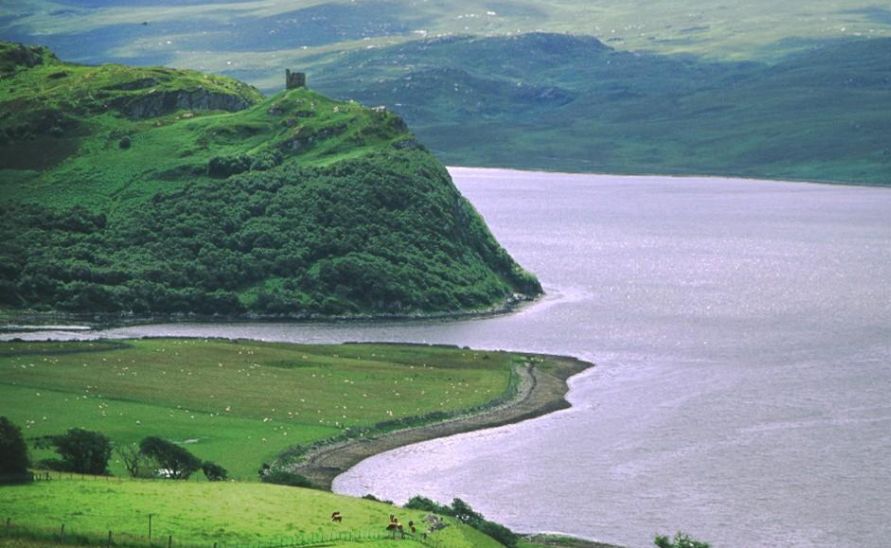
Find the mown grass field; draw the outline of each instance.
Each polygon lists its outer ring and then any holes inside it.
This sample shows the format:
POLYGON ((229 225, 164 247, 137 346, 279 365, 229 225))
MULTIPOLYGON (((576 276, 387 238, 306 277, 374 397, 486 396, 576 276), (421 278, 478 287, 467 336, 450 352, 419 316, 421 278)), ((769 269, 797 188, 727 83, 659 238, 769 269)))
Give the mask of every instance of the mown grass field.
MULTIPOLYGON (((265 545, 312 538, 328 538, 340 534, 344 540, 321 544, 327 546, 357 544, 347 539, 348 535, 359 537, 378 536, 377 540, 364 540, 360 546, 390 546, 394 541, 380 538, 392 513, 404 524, 413 521, 417 524, 423 523, 426 512, 406 510, 386 504, 299 488, 237 482, 208 483, 90 478, 82 479, 40 481, 30 485, 0 487, 0 514, 4 523, 8 517, 17 528, 45 534, 46 538, 35 546, 44 546, 53 543, 50 535, 60 533, 62 523, 69 539, 81 535, 93 541, 101 541, 111 530, 117 542, 148 543, 148 516, 152 513, 152 537, 156 543, 165 545, 170 535, 176 545, 265 545), (330 516, 335 510, 343 514, 342 523, 331 523, 330 516)), ((481 533, 450 518, 443 518, 448 526, 429 535, 438 546, 459 548, 494 547, 500 544, 481 533)), ((400 546, 421 546, 420 542, 407 539, 398 541, 400 546)), ((11 546, 31 546, 24 541, 12 541, 11 546)))
MULTIPOLYGON (((0 413, 22 427, 26 438, 61 433, 73 426, 103 432, 117 444, 132 444, 152 434, 181 443, 199 458, 218 462, 236 479, 257 480, 257 469, 287 447, 308 444, 342 434, 345 428, 371 427, 378 423, 421 416, 438 411, 452 413, 479 406, 504 395, 511 387, 511 367, 524 357, 512 354, 439 347, 380 345, 309 346, 242 341, 180 339, 79 342, 0 343, 0 413)), ((122 476, 123 466, 112 461, 111 472, 122 476)), ((48 451, 34 451, 31 457, 44 458, 52 456, 48 451)))

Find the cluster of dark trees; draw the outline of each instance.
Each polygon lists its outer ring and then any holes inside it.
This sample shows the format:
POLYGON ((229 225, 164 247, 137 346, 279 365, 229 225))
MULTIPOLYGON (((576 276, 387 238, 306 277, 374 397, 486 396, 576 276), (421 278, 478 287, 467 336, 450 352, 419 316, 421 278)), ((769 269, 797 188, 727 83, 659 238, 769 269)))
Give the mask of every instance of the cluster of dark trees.
POLYGON ((20 428, 4 417, 0 417, 0 484, 26 482, 31 480, 31 476, 28 470, 29 462, 28 449, 20 428))
POLYGON ((405 508, 421 510, 443 515, 451 516, 493 538, 508 548, 513 548, 517 546, 520 539, 518 535, 503 525, 485 519, 483 515, 473 510, 471 506, 462 500, 455 497, 451 505, 441 505, 430 499, 420 496, 415 496, 406 503, 405 508))
MULTIPOLYGON (((225 468, 210 461, 202 461, 181 446, 156 436, 145 437, 138 445, 114 447, 110 439, 102 433, 73 427, 63 434, 39 437, 34 440, 35 448, 52 449, 57 453, 58 458, 44 459, 36 464, 42 468, 75 473, 97 475, 108 475, 108 461, 115 451, 131 477, 187 479, 200 469, 209 481, 227 480, 228 474, 225 468)), ((5 417, 0 417, 0 482, 30 481, 28 448, 20 429, 5 417)))
POLYGON ((318 488, 308 478, 302 475, 277 466, 271 466, 267 463, 263 463, 258 471, 258 474, 261 482, 295 487, 312 488, 318 488))
POLYGON ((108 215, 81 207, 51 208, 38 204, 10 203, 0 206, 0 305, 96 313, 240 315, 247 313, 293 316, 450 311, 488 307, 516 293, 537 294, 541 288, 533 276, 521 270, 493 238, 479 216, 454 188, 445 171, 426 154, 404 151, 390 157, 383 153, 322 168, 281 167, 267 171, 250 171, 219 181, 196 182, 117 209, 108 215))
POLYGON ((710 544, 706 542, 700 541, 691 537, 688 534, 678 531, 673 538, 663 535, 655 535, 654 544, 659 548, 710 548, 710 544))

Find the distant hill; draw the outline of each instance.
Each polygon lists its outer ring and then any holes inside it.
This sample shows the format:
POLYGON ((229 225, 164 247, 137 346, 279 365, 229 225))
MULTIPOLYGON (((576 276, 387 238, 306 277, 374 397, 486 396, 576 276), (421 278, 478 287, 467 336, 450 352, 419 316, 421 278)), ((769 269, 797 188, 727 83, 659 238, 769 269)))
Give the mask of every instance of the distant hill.
POLYGON ((312 72, 318 88, 334 95, 387 106, 400 113, 422 140, 448 164, 617 173, 705 174, 891 185, 891 107, 891 39, 862 39, 814 46, 774 63, 736 62, 708 62, 696 58, 618 51, 591 37, 535 33, 509 37, 454 37, 416 41, 392 47, 359 50, 318 61, 312 72))
POLYGON ((3 308, 141 315, 181 313, 306 317, 340 315, 447 313, 485 309, 542 291, 535 278, 521 269, 495 241, 479 216, 456 190, 443 166, 412 136, 401 119, 387 110, 334 101, 302 87, 265 98, 251 86, 228 78, 163 68, 138 68, 119 65, 88 66, 63 63, 45 48, 0 42, 0 304, 3 308))
POLYGON ((745 2, 715 2, 711 0, 493 0, 443 0, 429 1, 399 0, 265 0, 261 2, 190 0, 18 0, 6 3, 0 17, 0 36, 8 40, 45 43, 68 59, 93 63, 113 61, 143 64, 161 64, 230 73, 258 69, 256 80, 269 79, 269 71, 286 59, 293 67, 319 53, 380 47, 418 39, 462 34, 488 37, 547 32, 597 36, 611 46, 628 51, 699 55, 714 60, 770 60, 819 42, 860 37, 891 37, 891 10, 885 3, 872 0, 836 0, 828 2, 749 0, 745 2))
POLYGON ((210 2, 202 0, 18 0, 0 14, 0 39, 49 45, 67 59, 88 63, 114 62, 182 67, 229 75, 268 91, 279 89, 281 66, 301 67, 318 89, 330 95, 391 106, 440 158, 451 164, 591 172, 701 174, 879 184, 888 182, 889 162, 886 145, 889 93, 885 81, 891 56, 891 7, 870 0, 713 2, 708 0, 558 0, 417 1, 409 0, 267 0, 263 2, 210 2))

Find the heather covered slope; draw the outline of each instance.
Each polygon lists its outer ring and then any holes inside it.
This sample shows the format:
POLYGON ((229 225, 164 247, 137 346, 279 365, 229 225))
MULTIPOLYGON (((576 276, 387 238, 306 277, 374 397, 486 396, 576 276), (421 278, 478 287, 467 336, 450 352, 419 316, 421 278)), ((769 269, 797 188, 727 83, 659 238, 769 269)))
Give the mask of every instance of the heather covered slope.
POLYGON ((315 68, 318 89, 371 104, 386 104, 402 115, 423 141, 445 162, 460 165, 613 173, 701 174, 891 185, 891 153, 887 143, 891 122, 891 39, 866 39, 822 44, 772 62, 706 61, 699 58, 617 50, 592 37, 539 33, 508 37, 455 37, 414 42, 392 47, 356 51, 331 58, 315 68))
POLYGON ((176 313, 284 315, 288 316, 447 313, 484 309, 502 304, 517 294, 535 295, 541 288, 494 240, 480 217, 458 193, 444 168, 416 141, 400 118, 383 109, 371 110, 354 103, 336 102, 306 89, 289 90, 264 99, 255 89, 230 79, 171 69, 112 66, 91 67, 62 63, 45 49, 0 45, 4 77, 0 85, 0 179, 2 186, 0 229, 0 299, 4 308, 138 314, 176 313))

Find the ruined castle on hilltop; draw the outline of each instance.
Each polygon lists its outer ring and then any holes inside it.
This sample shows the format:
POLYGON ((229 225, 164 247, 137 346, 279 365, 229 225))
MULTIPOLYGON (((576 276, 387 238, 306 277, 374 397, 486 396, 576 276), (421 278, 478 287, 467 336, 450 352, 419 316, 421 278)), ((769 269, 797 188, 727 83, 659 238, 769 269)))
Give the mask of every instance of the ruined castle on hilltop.
POLYGON ((306 86, 306 74, 302 72, 291 72, 290 69, 286 69, 286 89, 294 89, 301 88, 306 86))

